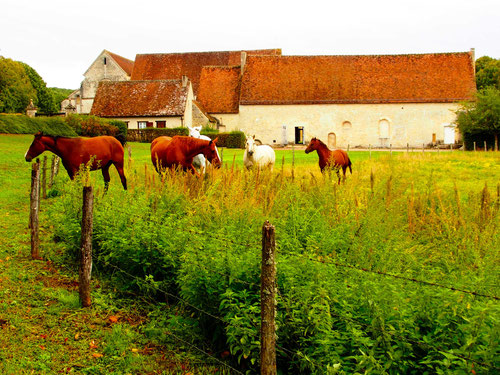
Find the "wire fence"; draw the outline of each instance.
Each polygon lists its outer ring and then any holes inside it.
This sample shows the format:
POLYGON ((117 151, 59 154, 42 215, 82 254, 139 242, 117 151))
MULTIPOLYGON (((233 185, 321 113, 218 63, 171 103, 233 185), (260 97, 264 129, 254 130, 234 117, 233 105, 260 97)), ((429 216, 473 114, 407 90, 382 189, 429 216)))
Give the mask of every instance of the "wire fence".
MULTIPOLYGON (((499 297, 495 295, 491 295, 474 291, 469 288, 461 288, 391 273, 384 272, 355 265, 338 262, 332 259, 316 258, 302 254, 300 256, 309 261, 375 275, 387 278, 391 278, 430 287, 443 289, 498 301, 499 297)), ((170 297, 199 313, 218 321, 224 326, 228 324, 225 318, 204 310, 177 295, 155 285, 109 262, 102 263, 112 268, 138 283, 146 283, 148 288, 153 288, 158 292, 170 297)), ((431 349, 436 351, 449 353, 458 358, 486 367, 500 370, 492 364, 482 362, 456 352, 447 348, 440 348, 423 341, 409 338, 392 331, 382 330, 378 327, 378 332, 382 334, 388 334, 399 340, 431 349)), ((230 244, 234 246, 245 248, 257 248, 261 241, 242 241, 229 237, 220 238, 217 234, 207 231, 202 231, 195 228, 185 228, 184 230, 194 236, 205 236, 226 246, 230 244)), ((230 371, 240 374, 242 373, 227 363, 217 358, 195 344, 187 341, 171 332, 167 333, 178 341, 207 356, 210 360, 223 366, 230 371)), ((260 284, 257 282, 251 282, 234 277, 230 272, 226 273, 218 270, 210 269, 198 262, 197 266, 208 272, 214 272, 253 290, 260 284)), ((292 351, 281 345, 277 344, 275 348, 290 357, 299 356, 309 362, 316 367, 321 367, 321 365, 299 351, 292 351)), ((354 323, 367 328, 377 330, 374 326, 353 318, 348 318, 332 311, 332 315, 346 322, 354 323)), ((115 211, 133 218, 144 220, 144 214, 136 213, 115 208, 115 211)), ((284 299, 279 293, 282 303, 284 299)))

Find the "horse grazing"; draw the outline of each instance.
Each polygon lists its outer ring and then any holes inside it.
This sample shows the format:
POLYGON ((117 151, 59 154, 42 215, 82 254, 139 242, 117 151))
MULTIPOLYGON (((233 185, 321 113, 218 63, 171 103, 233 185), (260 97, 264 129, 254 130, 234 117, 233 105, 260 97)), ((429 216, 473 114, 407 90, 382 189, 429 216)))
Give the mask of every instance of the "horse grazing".
POLYGON ((249 169, 255 166, 262 169, 268 166, 272 172, 275 161, 275 153, 271 146, 265 145, 256 145, 255 140, 255 135, 252 137, 246 137, 246 145, 244 154, 243 158, 244 166, 249 169))
POLYGON ((186 171, 191 171, 197 175, 195 167, 193 165, 193 157, 201 153, 216 167, 220 167, 221 163, 216 147, 217 138, 209 141, 186 136, 179 136, 169 137, 163 136, 154 139, 151 145, 151 159, 154 166, 158 173, 160 173, 167 168, 172 168, 180 167, 186 171))
POLYGON ((326 168, 330 168, 335 169, 338 177, 338 183, 340 184, 341 179, 339 171, 341 168, 343 171, 343 179, 345 182, 346 176, 346 170, 348 166, 350 171, 352 175, 352 164, 348 155, 345 151, 341 150, 336 150, 332 151, 320 140, 316 138, 312 138, 310 142, 305 151, 306 155, 307 154, 315 150, 317 151, 319 158, 319 165, 322 173, 326 168))
MULTIPOLYGON (((203 173, 205 172, 206 163, 206 159, 204 155, 201 153, 195 156, 194 155, 193 161, 192 163, 194 167, 198 169, 203 173)), ((202 128, 201 126, 195 127, 192 128, 188 126, 189 134, 190 137, 201 139, 209 141, 212 139, 207 136, 203 135, 200 134, 202 128)), ((221 159, 220 158, 217 147, 215 147, 217 154, 218 158, 221 159)))
POLYGON ((96 170, 101 169, 105 184, 105 191, 108 188, 110 179, 109 168, 112 164, 116 167, 124 189, 127 190, 127 181, 123 171, 124 161, 124 150, 123 146, 126 142, 124 137, 101 136, 90 138, 82 138, 78 137, 74 138, 44 135, 43 133, 38 132, 25 155, 25 160, 29 162, 40 154, 45 151, 50 151, 60 157, 65 168, 69 176, 72 181, 83 163, 85 165, 89 164, 90 170, 96 170))

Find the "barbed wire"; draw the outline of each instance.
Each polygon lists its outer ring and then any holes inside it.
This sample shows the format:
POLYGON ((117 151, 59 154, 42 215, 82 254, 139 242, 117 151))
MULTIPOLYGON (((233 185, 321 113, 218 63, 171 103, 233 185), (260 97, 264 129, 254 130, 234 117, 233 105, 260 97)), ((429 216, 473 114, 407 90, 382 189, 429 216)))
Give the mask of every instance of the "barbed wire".
POLYGON ((338 267, 352 269, 363 272, 370 273, 378 275, 402 280, 416 283, 429 286, 436 287, 453 291, 456 291, 472 295, 479 297, 483 297, 496 300, 500 300, 500 297, 495 296, 481 293, 464 289, 432 282, 421 280, 415 278, 383 272, 378 270, 374 270, 362 267, 354 266, 354 265, 336 262, 332 260, 320 259, 316 259, 310 256, 303 255, 299 255, 299 256, 311 261, 324 264, 329 264, 334 265, 338 267))
MULTIPOLYGON (((383 330, 379 328, 361 321, 355 318, 345 317, 330 310, 330 314, 344 321, 361 325, 365 328, 375 330, 379 333, 383 334, 386 333, 400 340, 416 345, 424 346, 428 348, 436 350, 438 352, 446 352, 450 354, 460 358, 466 361, 469 361, 482 366, 495 369, 500 370, 500 367, 496 366, 496 365, 483 362, 474 359, 463 355, 458 353, 449 353, 449 349, 440 348, 432 345, 423 341, 412 339, 389 331, 383 330)), ((300 352, 296 353, 282 347, 279 348, 283 350, 287 351, 292 354, 301 355, 306 359, 314 363, 312 359, 303 355, 300 352)), ((283 304, 285 301, 283 295, 278 291, 278 296, 282 298, 283 304)))

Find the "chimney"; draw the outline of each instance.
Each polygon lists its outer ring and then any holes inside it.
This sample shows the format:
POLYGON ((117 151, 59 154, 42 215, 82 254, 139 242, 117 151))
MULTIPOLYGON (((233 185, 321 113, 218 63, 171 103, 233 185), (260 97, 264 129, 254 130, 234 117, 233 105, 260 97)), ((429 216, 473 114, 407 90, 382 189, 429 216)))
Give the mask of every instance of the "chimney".
POLYGON ((241 53, 241 74, 243 74, 245 68, 247 56, 247 52, 243 51, 241 53))
POLYGON ((26 115, 29 117, 35 117, 37 112, 37 107, 33 104, 33 100, 31 98, 28 107, 27 105, 26 111, 26 115))
POLYGON ((470 51, 470 53, 472 61, 474 72, 476 71, 475 64, 475 48, 471 48, 470 51))
POLYGON ((187 87, 189 80, 187 76, 186 75, 182 75, 182 85, 183 89, 185 87, 187 87))

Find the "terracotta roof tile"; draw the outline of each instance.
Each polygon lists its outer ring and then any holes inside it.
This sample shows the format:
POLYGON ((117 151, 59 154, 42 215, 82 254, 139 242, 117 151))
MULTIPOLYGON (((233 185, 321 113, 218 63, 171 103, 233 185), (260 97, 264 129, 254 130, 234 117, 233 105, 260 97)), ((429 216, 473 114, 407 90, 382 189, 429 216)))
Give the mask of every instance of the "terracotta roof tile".
POLYGON ((241 70, 240 66, 227 67, 215 66, 204 66, 201 72, 200 82, 198 94, 198 99, 208 113, 238 113, 239 109, 240 80, 241 70))
POLYGON ((133 70, 134 62, 134 61, 125 58, 109 51, 106 51, 127 74, 129 76, 131 76, 133 70))
MULTIPOLYGON (((216 66, 241 65, 241 51, 223 52, 197 52, 181 53, 159 54, 138 54, 136 57, 133 71, 131 76, 131 80, 150 80, 179 79, 185 74, 191 81, 193 85, 193 90, 196 96, 198 91, 202 67, 205 66, 216 66)), ((243 51, 250 55, 281 55, 281 49, 272 49, 270 50, 265 50, 243 51)))
POLYGON ((441 54, 358 56, 248 56, 241 88, 241 104, 308 104, 331 103, 385 103, 408 102, 454 102, 470 98, 476 89, 472 57, 470 53, 445 53, 441 54))
POLYGON ((148 116, 180 116, 184 115, 189 85, 182 87, 182 80, 156 80, 154 81, 123 81, 117 82, 103 81, 99 84, 91 111, 91 114, 103 117, 125 117, 148 116))

